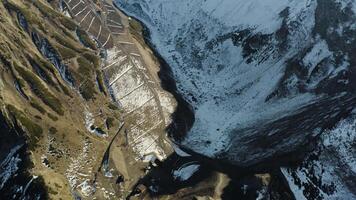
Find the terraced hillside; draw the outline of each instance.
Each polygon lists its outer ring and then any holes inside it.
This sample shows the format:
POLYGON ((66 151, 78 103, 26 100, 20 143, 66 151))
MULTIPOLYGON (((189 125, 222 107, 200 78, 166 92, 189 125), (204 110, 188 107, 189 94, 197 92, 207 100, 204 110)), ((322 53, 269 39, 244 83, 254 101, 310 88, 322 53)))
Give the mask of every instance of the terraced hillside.
MULTIPOLYGON (((129 122, 127 125, 128 142, 137 154, 137 159, 150 159, 152 155, 161 159, 165 158, 170 148, 166 139, 165 128, 170 122, 170 114, 173 113, 175 103, 173 98, 166 92, 162 90, 154 66, 149 67, 145 62, 150 62, 150 55, 142 55, 138 46, 142 47, 140 43, 132 37, 129 31, 130 25, 126 18, 123 20, 118 11, 110 4, 105 2, 94 4, 89 1, 77 0, 65 0, 66 7, 70 13, 82 28, 86 30, 105 50, 105 64, 102 68, 106 78, 111 94, 116 102, 121 106, 124 111, 125 120, 129 122)), ((158 63, 152 63, 157 66, 158 63)))

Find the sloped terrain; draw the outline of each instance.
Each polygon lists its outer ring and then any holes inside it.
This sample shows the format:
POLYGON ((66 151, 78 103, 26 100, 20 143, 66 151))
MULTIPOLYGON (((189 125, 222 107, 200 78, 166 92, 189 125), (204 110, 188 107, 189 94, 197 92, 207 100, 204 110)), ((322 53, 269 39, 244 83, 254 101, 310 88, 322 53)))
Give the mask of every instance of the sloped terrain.
POLYGON ((166 158, 174 151, 166 135, 166 128, 170 123, 176 103, 172 96, 161 88, 157 73, 159 69, 158 61, 142 39, 141 33, 142 29, 139 23, 130 20, 109 3, 94 1, 30 1, 10 0, 0 2, 1 17, 0 26, 0 55, 1 77, 0 81, 1 127, 1 166, 0 199, 70 199, 74 198, 87 199, 97 198, 101 199, 126 198, 134 190, 137 183, 145 174, 152 163, 166 158))
MULTIPOLYGON (((349 117, 355 106, 355 78, 356 6, 354 1, 344 0, 267 1, 235 1, 231 0, 213 1, 160 1, 116 0, 116 4, 127 13, 139 19, 148 27, 152 45, 170 65, 177 83, 178 91, 194 107, 195 119, 194 124, 184 137, 174 138, 187 150, 215 159, 217 163, 225 161, 244 168, 259 165, 283 166, 287 162, 299 160, 312 149, 317 148, 312 154, 320 154, 320 159, 315 160, 306 158, 299 170, 282 170, 291 184, 297 184, 293 189, 298 198, 315 199, 336 199, 341 198, 352 199, 356 189, 350 182, 355 179, 355 171, 349 167, 353 163, 341 164, 347 160, 337 153, 329 155, 333 148, 340 145, 347 146, 350 152, 354 151, 354 137, 335 141, 331 139, 326 147, 317 147, 331 132, 339 139, 341 133, 331 131, 338 128, 338 123, 349 117), (330 176, 325 179, 323 168, 328 168, 330 176), (321 172, 315 169, 321 162, 321 172), (312 189, 308 186, 316 184, 312 189)), ((349 159, 353 160, 355 156, 350 154, 349 159)))
POLYGON ((3 0, 0 6, 0 199, 284 199, 355 199, 355 85, 356 3, 351 0, 301 0, 281 1, 199 0, 195 1, 127 0, 106 1, 96 0, 55 0, 49 1, 3 0), (131 15, 144 23, 145 26, 125 14, 131 15))
POLYGON ((2 1, 0 5, 1 13, 1 48, 0 52, 1 62, 1 111, 6 123, 1 125, 6 127, 1 132, 1 146, 6 148, 2 152, 2 168, 1 173, 7 173, 10 179, 6 178, 2 180, 1 195, 6 199, 10 197, 17 199, 25 198, 30 199, 40 195, 42 200, 49 196, 53 199, 72 198, 72 190, 83 181, 94 177, 109 139, 118 127, 120 122, 116 118, 120 117, 120 112, 109 109, 110 99, 98 87, 104 83, 99 81, 96 85, 96 78, 103 75, 98 71, 101 62, 95 45, 90 48, 85 46, 80 42, 79 37, 90 37, 84 32, 78 36, 75 30, 79 30, 74 22, 50 7, 45 1, 30 2, 16 1, 2 1), (94 113, 101 118, 96 117, 88 130, 86 126, 86 113, 94 113), (113 127, 109 130, 105 125, 106 118, 113 118, 113 127), (102 135, 96 135, 92 129, 100 129, 102 135), (85 161, 78 162, 81 158, 85 156, 85 161), (77 173, 71 173, 74 167, 77 173))

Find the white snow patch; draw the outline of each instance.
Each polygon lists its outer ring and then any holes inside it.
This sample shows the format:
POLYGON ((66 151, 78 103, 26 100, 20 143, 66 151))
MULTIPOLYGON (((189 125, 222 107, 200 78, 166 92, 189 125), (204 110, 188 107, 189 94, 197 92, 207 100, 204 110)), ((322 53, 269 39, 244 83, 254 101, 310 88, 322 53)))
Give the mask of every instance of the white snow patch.
POLYGON ((184 157, 190 157, 191 155, 185 152, 181 149, 175 144, 172 144, 172 146, 174 150, 179 156, 184 157))
POLYGON ((1 162, 0 167, 0 189, 2 189, 6 182, 16 173, 19 168, 18 169, 18 164, 22 161, 17 153, 21 148, 24 145, 17 145, 11 149, 6 158, 1 162))
POLYGON ((190 165, 184 165, 178 169, 174 171, 173 170, 173 175, 176 180, 185 181, 187 180, 194 175, 194 173, 198 171, 200 167, 200 165, 196 164, 192 164, 190 165))
POLYGON ((317 42, 310 51, 303 59, 303 64, 307 67, 308 71, 308 75, 310 75, 316 66, 323 60, 327 58, 332 56, 333 54, 329 49, 327 44, 325 40, 320 40, 322 41, 317 42))
POLYGON ((90 180, 88 179, 86 179, 86 180, 82 182, 82 183, 78 185, 78 188, 82 189, 80 190, 83 195, 87 197, 88 197, 95 192, 95 188, 90 184, 90 180))

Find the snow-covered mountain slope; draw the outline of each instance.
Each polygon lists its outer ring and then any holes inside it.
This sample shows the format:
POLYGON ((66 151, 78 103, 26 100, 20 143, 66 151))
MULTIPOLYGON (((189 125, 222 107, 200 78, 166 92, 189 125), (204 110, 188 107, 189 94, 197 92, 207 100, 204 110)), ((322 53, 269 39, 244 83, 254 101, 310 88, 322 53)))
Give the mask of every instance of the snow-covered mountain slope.
POLYGON ((355 103, 354 91, 355 85, 354 71, 355 66, 356 26, 356 2, 348 0, 294 0, 284 1, 270 0, 266 1, 258 0, 245 1, 241 0, 183 0, 179 1, 167 0, 116 0, 117 6, 146 24, 151 34, 151 42, 172 68, 179 91, 194 108, 195 114, 195 123, 181 143, 183 146, 210 157, 218 157, 242 166, 248 166, 295 150, 306 144, 323 130, 330 127, 351 111, 355 103))
POLYGON ((355 146, 356 138, 356 118, 354 114, 353 116, 341 121, 335 128, 323 134, 322 139, 316 150, 308 156, 298 168, 291 169, 283 168, 282 171, 286 178, 297 200, 310 199, 342 199, 347 200, 356 199, 356 182, 356 150, 355 146))

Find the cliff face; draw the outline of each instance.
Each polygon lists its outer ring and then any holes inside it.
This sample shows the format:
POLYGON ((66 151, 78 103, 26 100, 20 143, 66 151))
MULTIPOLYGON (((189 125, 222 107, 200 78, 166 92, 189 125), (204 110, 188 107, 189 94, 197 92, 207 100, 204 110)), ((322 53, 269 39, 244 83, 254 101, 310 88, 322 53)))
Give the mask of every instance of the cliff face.
MULTIPOLYGON (((304 198, 313 199, 315 194, 321 198, 338 198, 338 194, 354 193, 356 188, 348 183, 356 177, 352 162, 341 164, 345 159, 335 147, 342 145, 349 151, 354 152, 354 140, 352 134, 341 140, 327 139, 331 133, 336 137, 341 137, 337 123, 350 116, 355 106, 355 83, 356 5, 354 1, 345 0, 265 1, 214 0, 182 1, 161 1, 115 0, 116 4, 130 15, 134 16, 146 24, 150 32, 150 39, 153 45, 169 64, 177 81, 178 90, 194 108, 195 122, 190 131, 179 141, 182 146, 195 152, 219 160, 226 160, 238 166, 247 167, 257 164, 278 164, 282 157, 290 160, 308 150, 307 146, 315 147, 314 142, 319 143, 317 152, 312 153, 321 155, 312 161, 307 159, 299 170, 283 171, 290 181, 304 198), (335 169, 342 165, 347 172, 347 178, 335 169), (331 192, 325 189, 332 181, 337 187, 331 192), (323 168, 328 168, 331 177, 324 177, 323 168), (316 182, 314 191, 306 191, 316 182), (314 169, 321 163, 320 172, 314 169), (329 151, 336 152, 329 155, 329 151)), ((353 199, 351 195, 344 198, 353 199)))

